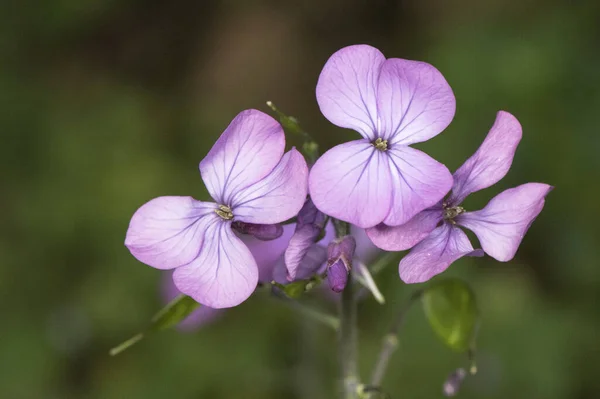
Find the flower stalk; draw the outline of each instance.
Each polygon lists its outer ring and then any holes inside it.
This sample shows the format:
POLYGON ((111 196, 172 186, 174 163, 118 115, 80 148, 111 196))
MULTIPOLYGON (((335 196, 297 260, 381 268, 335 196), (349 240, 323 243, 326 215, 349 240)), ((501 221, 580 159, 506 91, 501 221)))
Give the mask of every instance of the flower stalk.
MULTIPOLYGON (((357 329, 356 298, 353 283, 348 283, 342 292, 340 308, 339 346, 342 377, 342 399, 357 399, 357 389, 359 382, 357 356, 357 329)), ((335 229, 337 238, 340 239, 349 234, 349 224, 338 220, 334 220, 335 229)), ((353 272, 351 269, 348 276, 350 282, 352 280, 353 272)))

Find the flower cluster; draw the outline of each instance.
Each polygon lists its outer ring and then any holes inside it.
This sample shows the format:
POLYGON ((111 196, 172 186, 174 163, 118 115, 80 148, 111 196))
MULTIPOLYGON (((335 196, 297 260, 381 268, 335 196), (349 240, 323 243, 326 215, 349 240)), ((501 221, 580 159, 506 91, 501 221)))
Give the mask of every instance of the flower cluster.
POLYGON ((463 256, 481 256, 485 253, 500 261, 507 261, 513 258, 527 230, 544 206, 544 198, 553 187, 540 183, 528 183, 500 193, 480 211, 468 212, 461 206, 467 195, 493 185, 507 174, 523 132, 515 116, 502 111, 479 149, 453 175, 443 164, 409 145, 428 140, 441 133, 452 121, 456 106, 452 89, 439 71, 428 63, 392 58, 386 59, 380 51, 367 45, 345 47, 332 55, 323 68, 316 87, 317 101, 324 116, 333 124, 356 131, 362 138, 332 147, 309 168, 303 156, 294 148, 284 154, 285 138, 283 128, 276 120, 257 110, 242 111, 230 124, 200 164, 200 174, 214 202, 199 201, 189 197, 161 197, 151 200, 136 211, 128 228, 125 245, 138 260, 157 269, 173 270, 173 282, 176 289, 210 308, 225 308, 238 305, 252 294, 260 281, 267 283, 274 280, 281 284, 325 273, 333 291, 342 291, 347 282, 357 242, 352 236, 333 237, 331 219, 337 219, 364 230, 375 246, 388 251, 412 250, 400 261, 400 277, 407 283, 423 282, 442 272, 453 262, 463 256), (474 249, 461 227, 473 230, 484 250, 474 249))

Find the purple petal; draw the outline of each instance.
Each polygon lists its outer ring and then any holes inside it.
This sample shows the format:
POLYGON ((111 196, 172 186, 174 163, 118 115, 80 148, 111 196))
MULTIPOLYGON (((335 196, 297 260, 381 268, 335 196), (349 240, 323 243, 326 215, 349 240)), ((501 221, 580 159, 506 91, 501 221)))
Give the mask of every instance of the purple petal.
MULTIPOLYGON (((323 246, 316 244, 312 244, 308 250, 302 261, 299 265, 296 271, 296 275, 294 280, 302 280, 311 278, 314 275, 323 271, 325 267, 327 256, 326 250, 323 246)), ((287 269, 283 258, 282 256, 273 269, 272 279, 281 284, 288 284, 289 282, 287 269)))
POLYGON ((247 299, 256 288, 258 280, 258 270, 257 265, 250 251, 246 246, 234 233, 229 223, 221 221, 209 225, 204 234, 204 242, 198 257, 187 265, 177 268, 173 274, 174 283, 181 292, 194 298, 197 302, 213 308, 226 308, 238 305, 247 299))
POLYGON ((443 212, 441 208, 430 208, 419 213, 412 218, 405 224, 398 226, 389 226, 381 224, 367 230, 367 235, 377 247, 387 251, 401 251, 409 249, 427 237, 436 227, 443 218, 443 212))
POLYGON ((454 117, 456 105, 454 95, 451 88, 443 76, 435 67, 423 62, 413 61, 394 58, 385 61, 381 69, 378 85, 377 99, 378 113, 381 123, 380 134, 382 138, 390 140, 391 145, 406 145, 425 141, 441 133, 450 123, 454 117))
POLYGON ((319 158, 311 170, 309 178, 309 186, 311 198, 319 210, 331 216, 351 223, 363 228, 371 227, 381 223, 389 212, 390 208, 392 191, 388 161, 385 153, 377 150, 366 140, 358 140, 345 143, 334 147, 319 158))
POLYGON ((270 116, 257 110, 250 109, 239 113, 226 129, 200 164, 200 171, 205 184, 213 199, 220 204, 230 205, 231 197, 240 190, 259 181, 269 174, 278 163, 284 151, 285 143, 284 133, 280 124, 270 116))
MULTIPOLYGON (((212 321, 216 317, 224 311, 220 309, 215 309, 205 306, 200 306, 178 324, 177 328, 183 331, 192 331, 197 329, 203 325, 212 321)), ((166 273, 162 280, 162 291, 165 302, 169 302, 179 295, 181 294, 173 282, 172 273, 166 273)))
POLYGON ((377 129, 377 106, 376 93, 380 70, 385 58, 381 52, 375 48, 367 45, 354 45, 342 49, 333 54, 326 63, 320 75, 316 89, 317 102, 323 115, 332 123, 338 126, 352 129, 360 133, 365 139, 374 140, 377 129))
POLYGON ((240 222, 233 222, 232 227, 234 230, 242 234, 250 235, 262 241, 271 241, 276 239, 282 236, 283 232, 283 226, 276 224, 255 224, 240 222))
POLYGON ((332 264, 340 258, 342 258, 348 269, 351 269, 351 263, 355 253, 356 246, 356 242, 354 236, 348 235, 330 242, 327 248, 328 263, 332 264))
POLYGON ((457 223, 473 231, 477 236, 484 251, 489 255, 499 261, 508 261, 513 258, 523 238, 531 224, 543 208, 545 201, 545 196, 554 188, 546 184, 538 183, 528 183, 517 187, 503 191, 491 200, 486 207, 479 211, 463 213, 455 219, 457 223))
POLYGON ((307 184, 308 169, 305 158, 293 147, 289 152, 284 155, 279 163, 270 174, 258 182, 235 193, 231 202, 231 206, 235 220, 255 224, 273 224, 282 222, 295 216, 303 206, 307 195, 307 184))
POLYGON ((321 228, 311 224, 306 224, 297 229, 290 240, 288 248, 286 249, 284 258, 288 275, 287 280, 292 281, 296 279, 297 271, 302 263, 310 248, 315 245, 315 240, 321 232, 321 228))
POLYGON ((427 281, 436 275, 446 270, 452 262, 464 256, 483 256, 483 251, 479 250, 474 250, 465 233, 459 228, 447 223, 445 223, 433 230, 429 236, 414 247, 400 262, 399 266, 400 278, 406 283, 419 283, 427 281))
POLYGON ((198 201, 190 197, 183 197, 170 196, 156 198, 146 203, 136 211, 131 220, 126 236, 125 244, 135 258, 148 265, 158 269, 171 269, 188 263, 196 257, 202 246, 204 230, 208 224, 212 223, 219 218, 215 212, 216 204, 198 201))
POLYGON ((522 135, 522 129, 517 119, 509 113, 500 110, 497 115, 495 122, 481 146, 454 174, 454 184, 449 202, 453 205, 459 205, 469 194, 491 186, 503 178, 507 173, 511 166, 515 152, 522 135))
POLYGON ((296 219, 297 221, 297 228, 301 227, 308 224, 315 225, 322 228, 325 221, 325 215, 317 209, 312 200, 309 197, 299 212, 296 219))
POLYGON ((421 151, 405 146, 396 146, 386 152, 389 156, 389 167, 391 171, 393 186, 393 199, 390 211, 383 223, 390 226, 397 226, 406 223, 421 211, 438 203, 448 192, 452 185, 452 176, 446 167, 421 151))

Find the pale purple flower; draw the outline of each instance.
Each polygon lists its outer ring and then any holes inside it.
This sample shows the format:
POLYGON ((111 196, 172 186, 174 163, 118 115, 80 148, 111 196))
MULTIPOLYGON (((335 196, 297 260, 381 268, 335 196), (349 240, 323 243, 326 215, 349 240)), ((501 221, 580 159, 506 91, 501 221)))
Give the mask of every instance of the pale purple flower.
POLYGON ((469 194, 491 186, 503 178, 510 168, 518 144, 522 135, 522 129, 516 118, 507 112, 500 111, 493 126, 481 146, 454 174, 454 185, 448 199, 418 214, 407 223, 401 226, 392 227, 379 225, 366 231, 374 244, 383 249, 392 251, 412 248, 411 252, 402 259, 399 266, 400 278, 407 283, 423 282, 444 271, 454 261, 464 256, 483 256, 484 252, 499 261, 508 261, 513 258, 528 228, 543 208, 546 196, 553 187, 540 183, 528 183, 505 191, 497 195, 480 211, 468 212, 460 205, 469 194), (474 250, 468 238, 459 226, 472 230, 478 238, 483 250, 474 250))
POLYGON ((386 59, 380 51, 368 45, 357 45, 344 48, 333 54, 324 67, 317 83, 316 94, 321 111, 326 118, 335 125, 357 131, 363 138, 342 144, 326 152, 314 165, 309 175, 309 189, 311 197, 318 209, 327 214, 366 229, 382 223, 389 226, 401 226, 422 210, 435 204, 447 193, 452 184, 452 176, 446 167, 419 150, 413 149, 408 145, 425 141, 439 134, 450 124, 455 112, 455 99, 451 88, 438 70, 427 63, 394 58, 386 59))
POLYGON ((246 110, 236 116, 200 164, 201 176, 214 202, 202 202, 189 197, 161 197, 151 200, 136 211, 131 220, 125 243, 133 255, 142 262, 159 269, 175 269, 173 279, 179 290, 204 305, 215 308, 235 307, 248 298, 256 288, 259 276, 256 260, 247 247, 233 231, 231 224, 238 221, 253 224, 274 224, 282 222, 296 215, 306 200, 308 167, 302 156, 295 148, 284 154, 285 140, 283 129, 273 118, 257 110, 246 110))

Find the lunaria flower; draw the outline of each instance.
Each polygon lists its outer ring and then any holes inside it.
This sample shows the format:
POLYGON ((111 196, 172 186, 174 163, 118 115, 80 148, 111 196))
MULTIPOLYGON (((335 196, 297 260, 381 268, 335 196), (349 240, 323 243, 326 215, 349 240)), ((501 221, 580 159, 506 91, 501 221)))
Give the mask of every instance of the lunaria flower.
POLYGON ((454 174, 454 185, 449 198, 418 214, 406 224, 397 227, 379 226, 368 230, 368 234, 375 245, 386 250, 406 250, 417 244, 401 261, 399 267, 401 279, 407 283, 423 282, 442 272, 454 261, 464 256, 483 256, 484 252, 499 261, 508 261, 513 258, 528 228, 543 208, 546 196, 553 187, 540 183, 528 183, 505 191, 497 195, 481 210, 469 213, 460 205, 469 194, 491 186, 503 178, 510 168, 518 144, 522 135, 522 129, 516 118, 507 112, 500 111, 493 126, 481 146, 454 174), (474 250, 468 238, 459 226, 472 230, 479 240, 483 250, 474 250))
POLYGON ((317 100, 324 116, 335 125, 357 131, 363 138, 333 147, 317 160, 310 173, 309 186, 311 197, 318 209, 327 214, 366 229, 382 223, 389 226, 397 226, 405 223, 422 210, 435 204, 447 193, 452 184, 452 176, 446 167, 419 150, 413 149, 409 145, 427 140, 439 134, 450 124, 455 112, 455 99, 451 88, 438 70, 427 63, 394 58, 386 59, 380 51, 368 45, 356 45, 341 49, 332 55, 321 72, 316 89, 317 100))
POLYGON ((233 231, 232 224, 236 222, 255 224, 277 224, 296 215, 306 200, 308 167, 302 156, 295 148, 284 154, 285 139, 282 127, 271 117, 257 110, 246 110, 236 116, 200 164, 200 173, 214 202, 202 202, 189 197, 161 197, 151 200, 136 211, 131 220, 125 243, 133 255, 142 262, 159 269, 175 269, 173 276, 176 287, 202 304, 214 308, 234 307, 247 299, 256 288, 259 275, 256 261, 247 247, 233 231))

